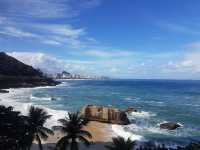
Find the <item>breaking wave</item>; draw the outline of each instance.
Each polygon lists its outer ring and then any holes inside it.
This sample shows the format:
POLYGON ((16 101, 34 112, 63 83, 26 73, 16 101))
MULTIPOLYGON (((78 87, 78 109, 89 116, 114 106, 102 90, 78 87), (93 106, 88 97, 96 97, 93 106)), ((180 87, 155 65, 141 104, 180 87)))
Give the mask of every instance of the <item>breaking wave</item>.
MULTIPOLYGON (((19 111, 24 115, 27 115, 29 108, 33 105, 42 108, 48 112, 48 113, 53 116, 47 121, 48 122, 44 125, 50 127, 54 126, 58 124, 57 120, 66 117, 68 112, 63 110, 57 110, 46 107, 45 106, 37 105, 31 102, 21 102, 16 98, 18 97, 22 96, 20 95, 30 95, 31 91, 36 88, 20 88, 18 89, 8 89, 9 93, 4 94, 0 94, 0 100, 1 98, 0 104, 7 106, 13 106, 14 108, 14 110, 19 111)), ((31 99, 49 100, 53 99, 51 97, 47 97, 43 98, 35 97, 31 95, 31 99)), ((28 96, 26 97, 28 100, 28 96)), ((46 88, 48 88, 47 86, 46 88)))

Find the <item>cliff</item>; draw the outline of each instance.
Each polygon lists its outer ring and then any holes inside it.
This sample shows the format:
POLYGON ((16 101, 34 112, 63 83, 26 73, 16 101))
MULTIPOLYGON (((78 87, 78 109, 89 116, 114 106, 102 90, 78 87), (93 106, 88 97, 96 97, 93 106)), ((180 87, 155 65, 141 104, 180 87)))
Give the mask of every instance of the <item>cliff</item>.
POLYGON ((122 125, 126 125, 130 123, 126 113, 128 111, 124 110, 121 110, 116 108, 110 107, 99 106, 93 105, 87 105, 82 108, 82 112, 81 112, 83 116, 87 119, 91 121, 96 121, 108 123, 118 124, 122 125))
POLYGON ((31 66, 25 64, 10 56, 3 52, 0 52, 0 89, 10 88, 27 87, 46 86, 53 86, 59 84, 59 82, 55 81, 52 79, 44 76, 42 72, 36 69, 35 69, 31 66))

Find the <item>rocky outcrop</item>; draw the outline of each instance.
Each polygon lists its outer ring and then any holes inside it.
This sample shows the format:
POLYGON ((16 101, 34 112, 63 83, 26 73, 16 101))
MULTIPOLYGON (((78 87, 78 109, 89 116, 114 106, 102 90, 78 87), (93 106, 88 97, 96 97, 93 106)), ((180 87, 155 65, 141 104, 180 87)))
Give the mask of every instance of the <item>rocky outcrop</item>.
POLYGON ((87 119, 91 121, 96 121, 108 123, 118 124, 122 125, 126 125, 130 123, 130 122, 127 116, 125 111, 116 108, 110 107, 99 106, 93 105, 87 105, 82 108, 82 115, 87 119))
POLYGON ((169 122, 165 122, 167 123, 162 123, 160 124, 160 128, 164 129, 173 130, 177 129, 177 128, 181 127, 181 125, 177 123, 169 122))
POLYGON ((23 87, 27 87, 46 86, 53 86, 59 84, 59 82, 55 81, 52 79, 45 76, 44 76, 42 72, 36 69, 35 69, 31 66, 25 64, 10 56, 3 52, 0 52, 0 89, 14 88, 23 87))

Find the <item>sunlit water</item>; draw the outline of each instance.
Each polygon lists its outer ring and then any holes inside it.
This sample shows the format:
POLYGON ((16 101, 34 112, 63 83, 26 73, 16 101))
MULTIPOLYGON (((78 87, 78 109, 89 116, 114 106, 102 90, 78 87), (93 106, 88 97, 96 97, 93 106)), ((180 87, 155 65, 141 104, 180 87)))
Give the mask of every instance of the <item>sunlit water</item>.
POLYGON ((0 104, 16 106, 15 108, 25 114, 30 105, 35 105, 46 108, 49 113, 53 115, 52 119, 47 122, 47 125, 51 126, 57 124, 56 120, 65 116, 68 111, 77 111, 84 105, 89 104, 93 104, 118 107, 121 108, 133 107, 139 110, 139 112, 129 114, 132 124, 125 126, 113 125, 112 128, 115 133, 126 137, 130 137, 134 140, 146 141, 151 140, 160 142, 164 142, 170 145, 179 144, 185 144, 191 141, 200 140, 200 81, 186 81, 164 80, 105 80, 101 81, 87 80, 70 80, 68 81, 64 81, 61 85, 54 87, 31 88, 25 89, 10 89, 10 94, 0 94, 0 104), (165 121, 170 121, 177 122, 183 125, 183 127, 173 131, 164 130, 159 128, 159 124, 165 121))

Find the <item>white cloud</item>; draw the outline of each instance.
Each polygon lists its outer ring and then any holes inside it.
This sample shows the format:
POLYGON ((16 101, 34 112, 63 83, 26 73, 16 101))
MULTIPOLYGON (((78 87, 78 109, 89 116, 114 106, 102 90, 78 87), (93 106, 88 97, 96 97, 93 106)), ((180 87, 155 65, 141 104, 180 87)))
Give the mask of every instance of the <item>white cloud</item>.
POLYGON ((82 28, 75 28, 72 26, 68 24, 69 25, 42 25, 41 27, 41 24, 39 28, 42 28, 46 30, 51 32, 52 33, 59 35, 64 36, 71 38, 75 38, 74 39, 81 37, 80 36, 85 34, 85 30, 82 28))
POLYGON ((64 18, 68 18, 73 17, 79 15, 81 11, 87 8, 90 8, 95 7, 99 5, 101 1, 99 0, 75 0, 77 1, 71 0, 1 0, 0 2, 0 6, 4 8, 0 8, 0 14, 2 14, 9 17, 18 18, 64 18))
POLYGON ((68 23, 69 17, 74 17, 80 14, 83 10, 95 7, 101 4, 101 0, 50 0, 0 0, 0 36, 6 35, 7 36, 17 37, 24 38, 24 40, 33 40, 45 44, 57 46, 62 46, 72 48, 81 48, 85 47, 96 42, 95 38, 88 37, 85 28, 72 26, 72 25, 68 23), (55 19, 64 21, 66 23, 62 23, 52 24, 52 22, 55 22, 55 19), (89 39, 94 39, 93 41, 89 39))
POLYGON ((47 40, 49 39, 45 40, 45 38, 42 42, 46 44, 55 45, 60 45, 63 44, 55 40, 47 40))
POLYGON ((179 60, 166 60, 162 62, 156 57, 156 59, 152 59, 150 64, 148 60, 139 61, 125 57, 122 59, 113 58, 109 59, 93 59, 90 61, 89 59, 85 60, 69 59, 66 58, 65 60, 56 58, 47 54, 42 53, 26 52, 11 52, 10 55, 18 59, 27 64, 34 66, 35 68, 39 68, 49 73, 53 73, 58 72, 65 70, 74 73, 78 73, 88 75, 104 75, 114 77, 124 77, 147 78, 174 78, 181 79, 196 78, 200 78, 200 62, 199 60, 200 56, 200 52, 193 52, 187 53, 179 60))
POLYGON ((54 25, 44 24, 32 24, 27 26, 29 27, 22 30, 21 28, 23 28, 23 25, 19 24, 17 24, 7 25, 6 23, 2 23, 1 25, 0 23, 1 28, 0 29, 0 34, 9 36, 23 38, 27 40, 35 40, 41 43, 47 44, 50 45, 58 45, 56 46, 67 45, 70 47, 70 46, 73 48, 79 48, 82 46, 84 46, 84 42, 80 39, 86 39, 89 37, 85 36, 86 32, 83 28, 76 28, 68 24, 66 25, 60 25, 52 24, 54 25))
POLYGON ((132 57, 134 56, 134 52, 130 51, 122 50, 88 50, 86 51, 82 54, 88 55, 86 56, 99 57, 106 58, 119 57, 123 58, 124 57, 132 57))
POLYGON ((192 78, 192 76, 196 76, 196 77, 200 78, 200 74, 199 76, 200 70, 200 60, 199 62, 200 55, 200 51, 196 51, 191 52, 188 52, 183 55, 181 60, 178 60, 170 61, 166 64, 168 65, 164 65, 161 67, 161 71, 167 74, 178 75, 179 75, 180 79, 182 77, 192 78))
POLYGON ((56 58, 47 54, 42 53, 28 52, 10 52, 12 53, 7 53, 11 56, 12 56, 26 64, 30 65, 36 68, 38 68, 44 71, 45 72, 53 74, 60 72, 64 70, 68 71, 72 73, 80 73, 84 75, 85 74, 93 74, 93 73, 89 71, 92 70, 92 64, 93 66, 94 62, 87 61, 73 60, 65 60, 56 58))
POLYGON ((191 43, 190 43, 186 45, 186 49, 190 51, 193 50, 191 51, 198 50, 200 51, 200 42, 193 42, 191 43))
POLYGON ((168 30, 173 31, 179 33, 189 34, 194 35, 199 35, 200 33, 200 31, 199 30, 194 28, 194 27, 182 25, 178 24, 170 23, 163 22, 165 23, 160 23, 160 26, 166 28, 168 30))
POLYGON ((16 37, 20 37, 33 38, 37 38, 38 36, 37 35, 30 32, 23 31, 14 27, 8 26, 6 27, 4 27, 1 31, 0 29, 0 34, 2 34, 16 37))
POLYGON ((62 61, 57 59, 54 57, 41 53, 24 52, 13 52, 8 54, 10 55, 21 61, 26 64, 30 65, 36 68, 41 68, 39 69, 46 71, 44 72, 52 73, 63 70, 64 69, 62 63, 62 61))

